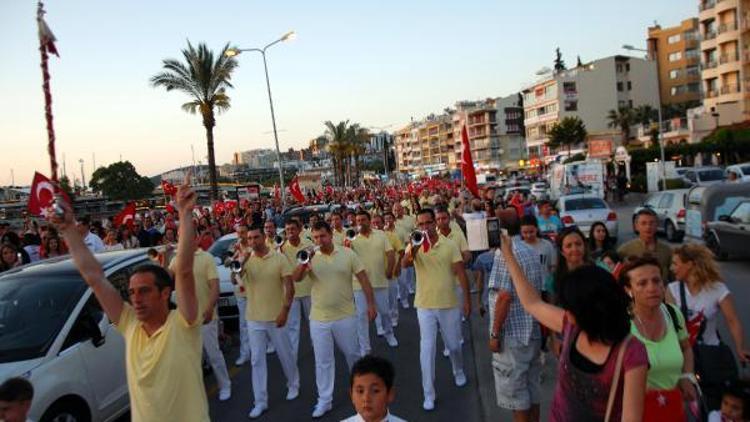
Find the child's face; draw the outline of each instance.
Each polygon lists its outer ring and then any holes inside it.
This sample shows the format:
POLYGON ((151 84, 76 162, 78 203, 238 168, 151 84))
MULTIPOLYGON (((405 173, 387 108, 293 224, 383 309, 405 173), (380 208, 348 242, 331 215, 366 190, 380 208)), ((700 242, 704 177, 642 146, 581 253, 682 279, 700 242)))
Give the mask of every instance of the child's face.
POLYGON ((358 414, 367 422, 381 421, 387 413, 388 404, 393 401, 395 393, 394 389, 388 391, 385 384, 381 378, 374 374, 369 373, 355 376, 354 380, 350 393, 353 404, 358 414))
POLYGON ((0 420, 7 422, 26 422, 31 403, 31 401, 18 401, 14 402, 4 401, 0 401, 0 420))
POLYGON ((722 399, 721 407, 720 409, 722 416, 729 419, 733 421, 742 421, 743 413, 743 402, 741 398, 736 397, 729 395, 724 395, 722 399))

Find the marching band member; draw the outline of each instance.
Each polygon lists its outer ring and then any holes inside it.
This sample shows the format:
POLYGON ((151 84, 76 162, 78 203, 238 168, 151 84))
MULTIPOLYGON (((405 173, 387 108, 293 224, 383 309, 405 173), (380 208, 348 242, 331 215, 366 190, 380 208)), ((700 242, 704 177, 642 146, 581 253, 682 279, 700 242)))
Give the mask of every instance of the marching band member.
MULTIPOLYGON (((409 236, 415 227, 415 220, 413 216, 405 214, 403 205, 395 203, 392 208, 393 213, 395 217, 395 228, 397 233, 399 233, 401 240, 404 244, 408 243, 409 236)), ((402 306, 405 310, 409 308, 409 294, 414 294, 414 279, 415 281, 414 270, 411 266, 402 269, 399 279, 399 295, 402 306)))
MULTIPOLYGON (((379 215, 373 216, 373 225, 377 228, 383 230, 390 242, 395 254, 395 260, 396 264, 389 280, 389 305, 391 313, 391 322, 393 327, 397 327, 399 314, 398 309, 398 278, 401 272, 401 268, 400 264, 404 251, 403 243, 395 230, 395 217, 389 210, 384 217, 379 215)), ((382 330, 382 318, 377 318, 376 323, 379 327, 379 331, 382 330)))
MULTIPOLYGON (((289 337, 295 362, 297 361, 299 347, 300 327, 302 314, 309 320, 311 308, 310 296, 311 284, 309 277, 305 276, 302 280, 295 283, 294 299, 289 314, 289 319, 287 323, 287 333, 289 337)), ((291 219, 285 223, 285 229, 286 239, 280 247, 280 252, 286 256, 291 265, 295 265, 297 261, 296 255, 300 250, 310 248, 313 244, 308 240, 300 236, 300 222, 296 219, 291 219)))
POLYGON ((331 213, 331 223, 333 235, 334 243, 338 246, 344 246, 344 242, 346 238, 346 231, 343 225, 343 219, 340 213, 336 211, 336 212, 331 213))
MULTIPOLYGON (((231 281, 234 286, 234 291, 238 310, 238 314, 240 323, 238 328, 240 336, 240 354, 235 363, 239 367, 250 359, 250 348, 248 334, 244 324, 247 302, 245 289, 240 278, 234 272, 230 276, 231 281)), ((234 252, 231 259, 233 261, 244 262, 251 252, 251 246, 247 239, 248 226, 244 223, 240 223, 235 228, 237 236, 237 240, 232 247, 234 252)))

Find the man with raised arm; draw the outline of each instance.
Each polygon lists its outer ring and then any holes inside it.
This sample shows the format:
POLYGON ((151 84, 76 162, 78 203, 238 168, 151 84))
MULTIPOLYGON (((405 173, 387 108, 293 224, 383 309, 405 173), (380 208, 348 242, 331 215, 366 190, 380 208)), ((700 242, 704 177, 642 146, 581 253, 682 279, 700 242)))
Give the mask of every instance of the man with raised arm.
POLYGON ((126 366, 132 421, 178 420, 183 421, 210 421, 201 367, 201 325, 193 273, 194 230, 191 216, 197 194, 189 187, 189 174, 177 191, 176 202, 180 216, 178 251, 174 282, 164 268, 151 264, 145 264, 135 269, 129 279, 129 303, 124 301, 119 293, 105 277, 101 266, 86 246, 80 233, 76 229, 72 209, 65 204, 65 216, 54 220, 65 239, 76 267, 92 290, 110 320, 116 324, 126 343, 126 366), (173 287, 176 285, 178 310, 170 310, 169 303, 173 287))

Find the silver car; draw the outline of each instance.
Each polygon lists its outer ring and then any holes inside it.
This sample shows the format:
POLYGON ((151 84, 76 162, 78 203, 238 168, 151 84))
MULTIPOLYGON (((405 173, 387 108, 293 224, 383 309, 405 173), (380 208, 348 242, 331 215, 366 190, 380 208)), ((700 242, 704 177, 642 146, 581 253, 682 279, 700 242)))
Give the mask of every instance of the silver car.
POLYGON ((642 208, 650 208, 657 214, 658 220, 658 231, 664 233, 669 241, 674 242, 679 242, 683 239, 685 232, 685 221, 686 213, 685 202, 689 189, 678 189, 651 193, 641 205, 634 210, 633 219, 633 225, 635 228, 635 216, 642 208))
POLYGON ((689 168, 684 174, 682 179, 691 186, 706 186, 724 181, 726 177, 725 172, 722 168, 713 166, 705 166, 703 167, 699 167, 689 168))
POLYGON ((618 222, 616 212, 601 198, 588 194, 577 194, 563 196, 558 199, 556 206, 561 220, 564 226, 577 226, 587 236, 592 225, 597 222, 603 222, 607 228, 611 237, 616 239, 618 234, 618 222))

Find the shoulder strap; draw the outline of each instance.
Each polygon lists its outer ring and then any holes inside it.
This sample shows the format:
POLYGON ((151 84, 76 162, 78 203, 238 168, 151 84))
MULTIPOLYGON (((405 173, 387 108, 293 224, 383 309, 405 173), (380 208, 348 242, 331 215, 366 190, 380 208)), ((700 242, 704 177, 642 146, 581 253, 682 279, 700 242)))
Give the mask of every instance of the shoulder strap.
POLYGON ((686 321, 689 319, 688 312, 686 297, 686 290, 685 283, 681 281, 679 282, 679 286, 681 305, 681 310, 686 321))
POLYGON ((679 332, 681 328, 677 316, 677 310, 676 312, 674 306, 668 303, 665 303, 666 308, 675 330, 675 332, 679 332))
POLYGON ((620 344, 614 371, 612 386, 611 384, 605 415, 604 422, 609 422, 615 399, 615 397, 618 387, 624 354, 632 336, 629 333, 620 344))

